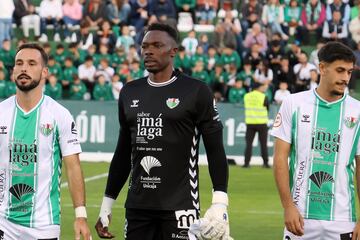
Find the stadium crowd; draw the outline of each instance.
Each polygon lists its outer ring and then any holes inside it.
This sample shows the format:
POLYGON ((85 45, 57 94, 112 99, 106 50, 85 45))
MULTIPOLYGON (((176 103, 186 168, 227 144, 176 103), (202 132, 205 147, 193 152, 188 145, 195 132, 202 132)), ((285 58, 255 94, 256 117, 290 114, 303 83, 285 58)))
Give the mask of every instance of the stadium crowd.
MULTIPOLYGON (((144 30, 150 24, 156 22, 164 22, 181 30, 181 23, 186 19, 189 26, 201 26, 204 31, 194 30, 183 32, 178 53, 175 59, 175 67, 188 74, 204 81, 211 87, 217 100, 235 103, 243 103, 244 93, 251 91, 254 81, 268 86, 266 94, 269 100, 280 103, 287 94, 317 87, 318 81, 318 63, 317 52, 326 41, 336 40, 352 47, 357 57, 357 66, 360 66, 360 0, 334 0, 327 2, 320 0, 247 0, 243 2, 236 0, 65 0, 1 0, 0 19, 0 99, 15 94, 16 88, 11 76, 16 47, 30 39, 30 29, 33 29, 35 40, 41 42, 49 55, 49 75, 45 93, 55 99, 78 99, 109 100, 117 99, 123 84, 146 75, 139 53, 141 48, 140 44, 144 30), (311 38, 316 39, 316 46, 305 47, 312 43, 311 38), (16 37, 14 29, 21 29, 20 37, 16 37), (49 26, 53 28, 54 34, 50 34, 49 26)), ((359 69, 356 69, 349 87, 351 91, 360 79, 359 69)))

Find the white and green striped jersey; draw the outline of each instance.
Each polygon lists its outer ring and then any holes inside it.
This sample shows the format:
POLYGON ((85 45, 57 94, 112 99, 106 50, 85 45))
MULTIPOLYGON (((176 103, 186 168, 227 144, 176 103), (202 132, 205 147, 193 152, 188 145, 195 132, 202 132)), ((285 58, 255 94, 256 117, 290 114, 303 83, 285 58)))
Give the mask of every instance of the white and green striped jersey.
POLYGON ((356 155, 360 155, 359 133, 360 102, 346 95, 334 102, 327 102, 318 95, 314 89, 292 95, 283 102, 275 121, 272 131, 272 135, 291 144, 290 159, 289 163, 290 185, 293 200, 304 218, 311 219, 342 221, 356 221, 354 182, 354 159, 356 155))
POLYGON ((40 102, 30 111, 25 113, 17 103, 15 95, 0 103, 0 215, 17 224, 29 227, 39 227, 56 224, 60 224, 60 184, 62 157, 80 153, 81 149, 78 139, 74 121, 69 111, 48 96, 43 96, 40 102))

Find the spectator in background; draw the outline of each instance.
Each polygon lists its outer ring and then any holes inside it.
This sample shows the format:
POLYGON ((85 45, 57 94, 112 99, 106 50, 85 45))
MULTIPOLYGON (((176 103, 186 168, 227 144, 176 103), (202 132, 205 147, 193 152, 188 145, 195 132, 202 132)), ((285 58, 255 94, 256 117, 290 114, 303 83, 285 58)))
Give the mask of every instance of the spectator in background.
POLYGON ((134 61, 140 61, 140 57, 138 53, 137 49, 135 45, 131 45, 129 49, 129 51, 127 57, 128 62, 131 63, 134 61))
POLYGON ((313 50, 310 54, 309 62, 314 65, 315 65, 319 72, 319 61, 318 54, 319 50, 326 44, 322 41, 318 41, 316 45, 316 49, 313 50))
POLYGON ((94 100, 103 101, 115 100, 114 99, 111 85, 106 80, 104 75, 100 74, 97 78, 97 82, 95 85, 92 93, 94 100))
POLYGON ((0 99, 4 99, 6 96, 6 91, 7 84, 8 80, 7 82, 5 78, 5 74, 1 69, 0 72, 0 99))
POLYGON ((245 60, 243 66, 242 70, 239 72, 236 78, 237 82, 239 80, 243 82, 243 87, 248 91, 250 90, 251 86, 254 81, 254 71, 253 73, 251 62, 247 60, 245 60))
POLYGON ((40 37, 40 16, 36 14, 35 10, 35 6, 32 4, 31 0, 14 0, 15 11, 14 12, 13 16, 15 23, 19 26, 21 25, 23 29, 23 33, 25 38, 29 38, 29 30, 31 27, 34 29, 34 33, 36 37, 40 37))
POLYGON ((210 77, 208 73, 205 69, 204 63, 201 61, 197 61, 194 66, 192 72, 191 76, 194 78, 195 78, 204 82, 209 86, 211 85, 212 78, 211 80, 210 77))
POLYGON ((131 2, 130 0, 131 10, 129 18, 130 24, 130 25, 134 26, 136 30, 137 34, 136 40, 138 40, 139 37, 140 39, 140 35, 147 23, 149 18, 149 10, 150 6, 148 0, 132 0, 131 2))
POLYGON ((90 46, 94 44, 94 38, 93 33, 90 32, 90 23, 86 21, 83 21, 80 25, 80 35, 78 39, 79 44, 79 48, 83 50, 87 50, 90 46))
POLYGON ((216 64, 220 63, 220 57, 215 46, 211 45, 210 45, 207 51, 208 58, 207 65, 207 69, 208 71, 212 71, 214 68, 216 64))
POLYGON ((10 39, 4 39, 2 43, 2 47, 0 50, 0 61, 2 61, 4 65, 5 68, 9 71, 11 71, 14 65, 13 66, 14 62, 16 53, 14 49, 12 48, 10 39))
POLYGON ((11 73, 10 81, 7 82, 6 87, 6 94, 5 98, 7 98, 16 94, 16 91, 17 87, 15 81, 15 80, 12 74, 11 73))
POLYGON ((210 75, 210 79, 212 82, 211 87, 213 91, 215 100, 218 102, 219 101, 224 101, 225 99, 226 93, 225 91, 227 82, 229 81, 229 74, 224 70, 222 65, 219 63, 218 62, 215 66, 214 70, 211 71, 210 75))
MULTIPOLYGON (((357 48, 357 43, 360 42, 360 13, 356 18, 352 19, 349 25, 349 31, 351 35, 351 40, 352 40, 350 45, 355 49, 357 48)), ((360 3, 360 0, 359 1, 360 3)))
POLYGON ((130 75, 132 79, 138 79, 144 77, 144 73, 143 69, 140 68, 140 62, 135 60, 135 61, 132 62, 130 68, 130 75))
POLYGON ((241 59, 239 55, 235 50, 233 46, 227 46, 223 49, 222 53, 220 57, 220 61, 222 65, 223 65, 225 69, 231 64, 235 64, 236 69, 239 69, 241 65, 241 59))
POLYGON ((84 61, 85 55, 84 57, 85 53, 84 52, 80 52, 79 50, 78 43, 74 42, 70 43, 69 42, 68 49, 68 53, 69 55, 72 59, 75 67, 77 67, 84 61))
POLYGON ((101 0, 89 0, 87 4, 85 5, 83 13, 84 18, 89 24, 91 29, 98 29, 102 22, 106 17, 106 7, 105 3, 101 0))
MULTIPOLYGON (((281 66, 281 59, 286 55, 285 52, 284 48, 282 48, 280 40, 278 40, 282 38, 279 36, 278 38, 274 38, 276 35, 274 34, 273 36, 274 39, 271 41, 269 51, 268 49, 266 57, 269 62, 270 65, 269 65, 273 72, 276 72, 280 70, 281 66)), ((278 85, 278 80, 276 77, 276 75, 274 75, 273 82, 274 87, 276 88, 278 85)))
POLYGON ((112 76, 115 74, 115 70, 110 66, 109 67, 109 62, 106 58, 102 58, 95 74, 96 77, 100 76, 98 75, 102 75, 104 76, 107 83, 110 83, 111 81, 112 76))
POLYGON ((196 62, 200 61, 203 62, 204 69, 207 70, 208 56, 205 54, 203 49, 202 46, 197 46, 196 52, 191 58, 191 66, 194 67, 196 63, 196 62))
POLYGON ((122 47, 124 50, 127 55, 129 52, 130 46, 135 44, 134 38, 131 36, 130 35, 130 31, 129 26, 125 25, 124 24, 121 28, 121 36, 118 37, 116 41, 116 48, 122 47))
POLYGON ((113 97, 116 101, 117 100, 119 99, 119 95, 121 90, 123 86, 123 84, 120 80, 120 76, 116 74, 112 77, 112 84, 111 82, 112 90, 113 97))
POLYGON ((252 67, 252 68, 250 69, 255 70, 258 63, 264 59, 265 59, 265 55, 264 54, 260 52, 261 47, 259 44, 255 43, 251 46, 250 52, 245 55, 243 59, 246 61, 250 62, 252 67))
POLYGON ((110 22, 106 20, 102 21, 100 30, 98 31, 97 31, 94 41, 95 45, 96 44, 98 51, 100 47, 100 45, 104 44, 108 47, 109 53, 112 53, 114 49, 116 42, 116 37, 114 33, 111 28, 110 22))
POLYGON ((349 81, 349 86, 348 86, 350 91, 352 92, 356 89, 357 83, 358 82, 360 81, 360 41, 358 41, 356 45, 356 47, 354 51, 354 54, 356 58, 356 61, 354 69, 352 73, 352 77, 350 83, 349 81))
POLYGON ((290 44, 290 46, 289 50, 288 50, 286 55, 289 61, 290 67, 292 68, 297 64, 299 63, 299 58, 301 53, 304 53, 300 46, 300 42, 296 41, 294 41, 294 42, 290 44))
POLYGON ((263 7, 262 17, 261 18, 263 23, 267 28, 270 32, 270 34, 277 33, 275 32, 280 33, 284 41, 288 40, 288 37, 284 32, 282 28, 282 24, 284 23, 284 11, 283 7, 280 3, 279 0, 268 0, 267 4, 263 7))
POLYGON ((360 16, 360 0, 356 0, 354 5, 351 9, 351 20, 352 20, 360 16))
POLYGON ((93 63, 93 57, 91 56, 86 56, 85 61, 85 62, 78 67, 78 75, 81 80, 86 86, 90 93, 92 93, 95 83, 95 78, 96 68, 93 63))
POLYGON ((183 39, 181 44, 185 49, 186 54, 190 57, 195 54, 197 46, 198 46, 198 41, 196 37, 196 32, 193 30, 191 30, 184 39, 183 39))
POLYGON ((310 89, 310 83, 317 80, 317 71, 316 66, 308 62, 308 58, 306 53, 301 53, 299 56, 299 63, 294 66, 293 70, 296 77, 295 88, 295 92, 305 91, 306 90, 310 89))
POLYGON ((209 38, 207 34, 206 33, 202 33, 199 38, 199 40, 198 45, 202 47, 205 53, 206 52, 207 52, 210 45, 209 38))
POLYGON ((45 94, 55 100, 60 100, 62 97, 62 86, 58 81, 57 77, 55 75, 51 74, 47 77, 48 82, 45 86, 45 94))
POLYGON ((83 5, 79 3, 79 0, 65 0, 62 8, 63 14, 63 21, 65 26, 64 30, 64 34, 65 42, 77 42, 77 40, 76 33, 73 31, 77 28, 74 27, 80 25, 83 15, 83 5), (73 32, 72 36, 74 37, 71 37, 71 32, 73 32))
POLYGON ((309 32, 315 32, 316 34, 317 39, 320 39, 322 35, 322 26, 326 18, 326 9, 323 3, 319 0, 308 0, 308 1, 302 11, 301 18, 301 23, 302 25, 299 30, 300 30, 299 35, 298 33, 297 38, 301 43, 306 44, 310 43, 309 42, 309 32))
POLYGON ((79 79, 77 69, 73 66, 73 62, 71 57, 66 57, 65 60, 65 66, 63 70, 63 74, 62 85, 64 89, 68 90, 71 85, 74 81, 74 80, 75 75, 79 79))
MULTIPOLYGON (((236 42, 235 46, 231 43, 238 52, 238 53, 242 53, 242 37, 241 33, 242 31, 240 21, 238 17, 237 16, 233 16, 232 11, 229 10, 225 12, 225 18, 219 20, 219 24, 220 22, 225 33, 224 37, 230 37, 235 38, 236 42)), ((225 42, 224 41, 225 46, 229 46, 229 44, 225 42)))
POLYGON ((341 18, 342 22, 348 24, 350 20, 350 13, 351 9, 348 3, 346 3, 341 0, 333 0, 333 2, 332 3, 327 5, 326 10, 326 19, 327 21, 331 21, 333 18, 334 11, 339 11, 341 15, 341 18))
POLYGON ((253 27, 254 24, 260 22, 262 13, 262 7, 258 2, 257 0, 249 0, 247 3, 243 4, 242 10, 241 13, 242 13, 241 22, 243 38, 246 38, 246 34, 248 33, 248 29, 253 27))
POLYGON ((279 89, 275 91, 274 101, 275 99, 276 104, 281 105, 282 101, 286 98, 291 94, 289 90, 288 89, 288 83, 285 81, 281 81, 279 85, 279 89))
POLYGON ((290 67, 289 59, 285 57, 281 59, 281 69, 276 72, 274 72, 274 78, 276 75, 276 79, 278 79, 278 82, 286 82, 288 86, 288 89, 292 92, 296 92, 294 91, 295 75, 292 67, 290 67))
POLYGON ((87 94, 87 89, 85 85, 80 79, 77 74, 74 74, 72 77, 73 80, 70 85, 69 99, 72 100, 84 100, 85 96, 86 92, 87 94))
POLYGON ((62 80, 63 78, 63 73, 62 68, 60 64, 56 62, 55 58, 53 56, 49 56, 47 67, 48 67, 49 74, 54 75, 55 75, 58 80, 62 80))
POLYGON ((246 93, 246 89, 244 87, 244 82, 241 80, 237 79, 234 86, 230 88, 229 93, 228 99, 230 103, 238 103, 243 104, 244 102, 244 97, 246 93))
POLYGON ((196 8, 197 8, 196 12, 198 13, 200 18, 199 21, 200 24, 204 24, 208 25, 213 24, 213 22, 216 16, 216 14, 218 7, 218 0, 197 0, 196 8))
POLYGON ((296 0, 290 0, 290 2, 288 6, 287 4, 284 10, 284 15, 285 21, 283 26, 284 28, 285 33, 291 36, 295 36, 294 35, 297 31, 298 33, 299 21, 301 14, 301 6, 298 5, 298 1, 296 0))
POLYGON ((40 4, 39 10, 39 14, 41 19, 41 36, 39 39, 40 42, 47 42, 48 40, 46 29, 46 25, 51 24, 54 26, 54 41, 56 42, 60 42, 61 40, 59 32, 60 32, 61 21, 63 16, 61 0, 42 0, 40 4))
POLYGON ((106 7, 107 11, 107 20, 113 25, 127 24, 128 22, 128 18, 131 11, 131 7, 127 0, 110 0, 106 7))
POLYGON ((186 54, 184 46, 179 46, 179 49, 174 59, 174 68, 178 69, 183 72, 189 75, 191 74, 191 61, 190 57, 186 54))
MULTIPOLYGON (((268 89, 269 86, 271 86, 273 79, 273 72, 271 68, 269 67, 269 63, 267 60, 263 60, 259 62, 256 69, 254 73, 254 82, 258 83, 262 85, 266 85, 266 89, 268 89)), ((253 86, 252 87, 253 89, 253 86)))
POLYGON ((15 8, 13 0, 3 0, 1 1, 0 14, 0 43, 2 43, 4 39, 11 39, 12 25, 12 21, 13 13, 15 8))
POLYGON ((196 19, 195 14, 196 0, 175 0, 175 2, 178 14, 180 12, 188 12, 192 15, 191 16, 194 24, 196 19))
POLYGON ((68 56, 69 55, 67 50, 65 50, 65 48, 63 44, 60 43, 56 45, 55 56, 55 58, 54 56, 56 62, 59 63, 63 68, 65 65, 65 61, 68 56))
POLYGON ((111 56, 111 65, 114 69, 115 68, 122 63, 127 59, 127 56, 123 47, 121 46, 116 48, 115 53, 114 52, 111 56))
POLYGON ((150 2, 149 9, 149 24, 157 22, 164 23, 169 25, 175 28, 176 26, 176 11, 173 0, 153 0, 150 2))
POLYGON ((268 47, 267 42, 267 38, 266 34, 261 31, 261 25, 258 23, 254 23, 251 28, 251 30, 247 33, 244 41, 243 44, 246 49, 250 49, 248 50, 249 52, 252 47, 252 45, 256 43, 259 47, 259 51, 264 54, 266 53, 268 47))
POLYGON ((348 24, 342 20, 341 13, 340 11, 336 10, 332 12, 333 16, 332 19, 327 21, 324 24, 322 37, 327 41, 340 41, 346 45, 348 45, 348 39, 349 35, 348 28, 348 24))

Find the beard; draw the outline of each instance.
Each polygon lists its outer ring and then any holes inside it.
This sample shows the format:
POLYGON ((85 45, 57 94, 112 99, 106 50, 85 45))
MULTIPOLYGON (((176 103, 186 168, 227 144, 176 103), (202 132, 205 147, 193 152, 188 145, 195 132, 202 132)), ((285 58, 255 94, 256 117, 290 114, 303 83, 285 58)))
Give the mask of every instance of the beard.
POLYGON ((28 92, 33 89, 37 87, 40 83, 41 79, 41 73, 38 79, 31 79, 31 82, 29 84, 25 85, 21 84, 17 78, 15 81, 15 83, 18 89, 24 92, 28 92))

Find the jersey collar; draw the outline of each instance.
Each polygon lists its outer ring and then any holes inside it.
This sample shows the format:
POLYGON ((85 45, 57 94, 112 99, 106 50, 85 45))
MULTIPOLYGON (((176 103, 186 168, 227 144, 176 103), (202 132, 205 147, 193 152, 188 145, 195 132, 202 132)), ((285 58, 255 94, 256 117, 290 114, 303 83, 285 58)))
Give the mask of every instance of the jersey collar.
POLYGON ((176 70, 174 70, 172 74, 172 77, 168 80, 164 82, 160 83, 158 83, 151 81, 149 77, 147 79, 148 84, 153 87, 161 87, 166 86, 172 83, 177 79, 177 75, 178 75, 176 70))
POLYGON ((25 116, 30 114, 34 111, 40 106, 44 99, 44 95, 43 94, 40 100, 35 107, 33 107, 30 111, 26 112, 21 108, 17 101, 17 99, 15 96, 15 102, 17 107, 25 116))
POLYGON ((342 97, 342 98, 339 99, 335 101, 331 102, 328 101, 324 99, 317 93, 316 89, 313 90, 313 91, 315 95, 324 105, 329 106, 329 107, 337 104, 341 102, 346 98, 347 94, 345 92, 342 97))

